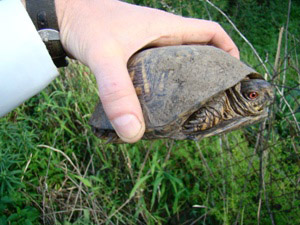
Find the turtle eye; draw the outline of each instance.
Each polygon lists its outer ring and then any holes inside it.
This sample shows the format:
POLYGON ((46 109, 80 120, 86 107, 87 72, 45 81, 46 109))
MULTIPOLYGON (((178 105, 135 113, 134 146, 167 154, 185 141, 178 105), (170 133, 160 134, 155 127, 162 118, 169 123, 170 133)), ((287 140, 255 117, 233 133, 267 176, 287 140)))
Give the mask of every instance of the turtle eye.
POLYGON ((249 92, 247 95, 248 99, 252 100, 256 99, 259 95, 257 92, 251 91, 253 92, 249 92))

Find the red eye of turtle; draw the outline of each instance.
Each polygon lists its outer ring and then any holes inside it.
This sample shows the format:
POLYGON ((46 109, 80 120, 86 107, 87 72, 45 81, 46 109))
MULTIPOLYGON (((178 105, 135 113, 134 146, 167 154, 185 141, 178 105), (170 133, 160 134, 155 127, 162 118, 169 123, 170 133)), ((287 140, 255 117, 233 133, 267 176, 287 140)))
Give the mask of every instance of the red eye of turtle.
POLYGON ((258 93, 256 92, 249 92, 248 95, 249 99, 251 99, 252 100, 257 98, 258 97, 258 93))

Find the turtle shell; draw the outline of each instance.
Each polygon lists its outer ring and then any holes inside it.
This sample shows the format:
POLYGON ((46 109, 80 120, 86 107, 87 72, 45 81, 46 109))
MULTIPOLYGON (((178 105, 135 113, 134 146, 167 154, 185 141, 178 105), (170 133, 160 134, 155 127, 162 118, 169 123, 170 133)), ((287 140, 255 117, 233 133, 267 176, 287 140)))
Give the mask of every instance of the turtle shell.
MULTIPOLYGON (((220 49, 211 46, 189 45, 184 45, 180 46, 172 46, 146 49, 134 55, 128 62, 128 70, 141 104, 146 125, 146 138, 148 133, 155 131, 158 136, 164 137, 164 133, 169 130, 167 137, 172 137, 172 130, 176 130, 183 120, 207 101, 214 96, 238 83, 250 74, 255 74, 255 71, 237 59, 220 49)), ((111 131, 113 128, 105 114, 100 102, 96 108, 90 122, 93 127, 104 131, 111 131)), ((174 139, 185 139, 179 136, 174 139)))

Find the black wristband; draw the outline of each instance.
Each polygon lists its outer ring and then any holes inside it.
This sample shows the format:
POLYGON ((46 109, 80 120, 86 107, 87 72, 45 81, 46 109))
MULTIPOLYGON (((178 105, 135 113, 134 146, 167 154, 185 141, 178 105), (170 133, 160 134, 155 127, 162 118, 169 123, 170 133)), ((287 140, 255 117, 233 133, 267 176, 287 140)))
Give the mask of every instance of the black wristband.
POLYGON ((45 44, 54 63, 58 67, 62 67, 67 66, 66 55, 64 50, 60 41, 59 33, 59 29, 57 19, 54 0, 26 0, 26 9, 34 24, 37 30, 45 44))

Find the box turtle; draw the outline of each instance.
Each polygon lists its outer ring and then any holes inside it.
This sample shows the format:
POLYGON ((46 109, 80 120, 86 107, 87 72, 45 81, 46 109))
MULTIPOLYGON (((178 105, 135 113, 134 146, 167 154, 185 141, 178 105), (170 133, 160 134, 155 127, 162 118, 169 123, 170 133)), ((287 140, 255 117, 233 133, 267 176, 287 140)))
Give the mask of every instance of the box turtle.
MULTIPOLYGON (((134 55, 128 62, 128 70, 141 104, 146 125, 146 129, 143 139, 158 139, 165 138, 181 140, 187 139, 194 140, 199 140, 203 138, 236 129, 242 126, 257 122, 266 117, 268 113, 268 104, 273 100, 274 94, 271 85, 258 73, 237 59, 222 50, 211 46, 185 45, 181 46, 172 46, 146 49, 134 55)), ((97 106, 90 120, 90 124, 96 136, 114 142, 121 142, 104 112, 101 102, 97 106)))

